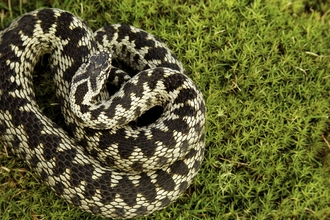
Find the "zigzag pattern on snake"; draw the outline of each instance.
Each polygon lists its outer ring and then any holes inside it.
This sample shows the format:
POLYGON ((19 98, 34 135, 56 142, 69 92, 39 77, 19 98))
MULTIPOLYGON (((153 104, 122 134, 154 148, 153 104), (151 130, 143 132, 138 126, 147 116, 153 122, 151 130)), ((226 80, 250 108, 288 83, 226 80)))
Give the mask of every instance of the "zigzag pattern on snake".
POLYGON ((204 153, 205 102, 201 93, 194 83, 186 75, 182 64, 165 45, 152 35, 140 29, 125 25, 111 25, 100 29, 94 33, 84 21, 70 13, 59 9, 43 9, 28 13, 14 20, 9 27, 0 32, 0 142, 25 162, 49 186, 62 198, 86 211, 103 217, 130 218, 149 214, 165 207, 176 199, 185 191, 200 168, 204 153), (43 54, 50 54, 50 64, 56 87, 56 92, 69 134, 43 114, 36 102, 32 77, 34 67, 43 54), (99 91, 98 95, 89 95, 90 91, 96 88, 96 76, 91 77, 98 69, 108 71, 108 82, 99 91), (119 69, 109 62, 109 67, 101 61, 104 57, 125 65, 131 70, 127 73, 119 69), (150 112, 158 112, 158 117, 150 123, 143 122, 150 112), (116 90, 113 95, 108 93, 109 87, 116 90))

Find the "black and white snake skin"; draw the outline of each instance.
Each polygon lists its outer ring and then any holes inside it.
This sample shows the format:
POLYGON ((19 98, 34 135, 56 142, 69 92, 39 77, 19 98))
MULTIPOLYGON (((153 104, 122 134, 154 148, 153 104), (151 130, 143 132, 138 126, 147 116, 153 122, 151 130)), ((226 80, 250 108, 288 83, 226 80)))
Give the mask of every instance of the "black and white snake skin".
POLYGON ((49 186, 62 198, 86 211, 103 217, 130 218, 149 214, 165 207, 176 199, 185 191, 200 168, 204 152, 205 103, 201 93, 192 81, 186 76, 183 66, 166 46, 153 36, 140 29, 125 25, 113 25, 102 28, 94 33, 81 19, 68 12, 57 9, 45 9, 34 11, 24 15, 13 21, 9 27, 0 32, 0 142, 28 164, 40 177, 49 186), (43 114, 36 103, 32 77, 33 70, 41 55, 46 53, 50 55, 50 63, 56 87, 56 92, 69 133, 62 129, 43 114), (108 70, 107 64, 100 63, 105 57, 124 64, 133 72, 128 74, 111 65, 108 86, 101 89, 98 96, 88 95, 90 90, 95 89, 95 75, 98 70, 108 70), (149 123, 143 122, 148 112, 158 112, 159 116, 149 123), (109 85, 119 89, 112 96, 106 92, 109 85), (80 116, 73 113, 73 109, 80 112, 80 116), (77 73, 71 86, 72 77, 77 73), (89 125, 85 120, 90 121, 93 125, 89 125), (78 68, 82 65, 88 68, 78 68))

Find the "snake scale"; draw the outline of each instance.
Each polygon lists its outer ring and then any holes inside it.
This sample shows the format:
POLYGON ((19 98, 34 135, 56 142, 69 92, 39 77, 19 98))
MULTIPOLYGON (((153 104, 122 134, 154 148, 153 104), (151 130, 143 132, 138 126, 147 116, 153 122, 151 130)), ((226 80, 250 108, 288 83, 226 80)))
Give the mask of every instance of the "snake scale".
POLYGON ((126 25, 110 25, 93 32, 83 20, 67 11, 56 9, 43 9, 30 12, 16 19, 5 29, 0 32, 0 143, 21 159, 58 195, 83 210, 102 217, 129 218, 146 215, 165 207, 176 199, 185 191, 200 168, 204 153, 205 102, 200 91, 191 79, 187 77, 183 66, 165 44, 152 35, 140 29, 126 25), (57 96, 66 125, 65 130, 44 115, 37 104, 33 87, 33 73, 35 65, 43 54, 49 54, 49 64, 53 73, 57 96), (119 69, 121 65, 127 66, 128 71, 119 69), (155 117, 151 122, 144 121, 155 117), (108 92, 115 87, 114 93, 108 92))

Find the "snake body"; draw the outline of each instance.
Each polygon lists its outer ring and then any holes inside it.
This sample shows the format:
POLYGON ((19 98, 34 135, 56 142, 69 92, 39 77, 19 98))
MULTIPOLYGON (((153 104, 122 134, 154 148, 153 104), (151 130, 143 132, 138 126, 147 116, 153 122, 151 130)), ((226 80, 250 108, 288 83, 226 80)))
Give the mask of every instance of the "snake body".
POLYGON ((111 25, 100 29, 94 33, 84 21, 70 13, 59 9, 42 9, 25 14, 13 21, 10 26, 0 32, 0 143, 8 148, 38 174, 44 183, 51 187, 57 194, 69 202, 90 213, 104 217, 121 218, 130 218, 146 215, 165 207, 175 200, 185 191, 200 168, 204 153, 205 104, 202 94, 194 83, 186 75, 182 64, 165 45, 152 35, 140 29, 125 25, 111 25), (50 64, 54 77, 56 92, 69 133, 45 116, 36 103, 32 77, 34 67, 43 54, 50 54, 50 64), (96 88, 96 70, 108 71, 108 84, 119 89, 113 94, 108 94, 106 85, 102 87, 90 96, 90 91, 96 88), (127 65, 132 72, 127 73, 108 63, 109 67, 102 60, 102 56, 107 56, 117 62, 127 65), (143 115, 157 108, 160 112, 156 120, 143 124, 143 115), (100 51, 105 51, 105 55, 98 55, 100 51))

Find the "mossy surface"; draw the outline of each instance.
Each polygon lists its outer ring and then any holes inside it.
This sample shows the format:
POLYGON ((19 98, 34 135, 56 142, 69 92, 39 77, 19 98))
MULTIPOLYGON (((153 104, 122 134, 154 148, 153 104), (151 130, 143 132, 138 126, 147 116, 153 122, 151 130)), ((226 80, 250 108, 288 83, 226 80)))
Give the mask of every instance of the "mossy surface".
MULTIPOLYGON (((32 10, 44 7, 55 7, 68 10, 83 18, 95 30, 108 24, 121 23, 130 24, 148 31, 166 42, 183 63, 189 75, 196 83, 204 94, 207 103, 206 150, 205 158, 201 170, 188 190, 174 203, 167 208, 142 219, 326 219, 330 219, 330 158, 329 154, 330 144, 329 127, 330 91, 330 34, 330 2, 317 0, 309 1, 305 0, 293 1, 282 0, 256 1, 215 0, 205 1, 168 1, 134 0, 110 1, 65 0, 31 1, 4 1, 0 2, 0 29, 4 29, 15 17, 32 10)), ((68 204, 50 191, 24 163, 8 152, 5 146, 0 146, 0 219, 99 219, 68 204)), ((51 76, 46 74, 40 74, 47 64, 40 62, 36 68, 36 88, 40 106, 47 115, 56 121, 60 119, 56 98, 49 95, 54 94, 51 76)))

